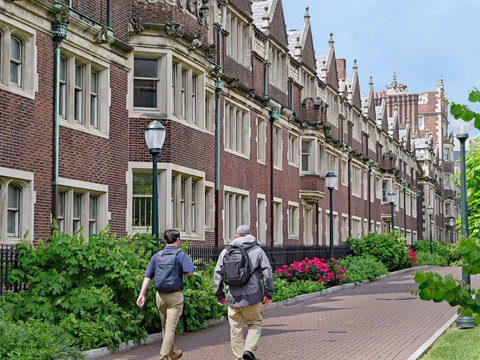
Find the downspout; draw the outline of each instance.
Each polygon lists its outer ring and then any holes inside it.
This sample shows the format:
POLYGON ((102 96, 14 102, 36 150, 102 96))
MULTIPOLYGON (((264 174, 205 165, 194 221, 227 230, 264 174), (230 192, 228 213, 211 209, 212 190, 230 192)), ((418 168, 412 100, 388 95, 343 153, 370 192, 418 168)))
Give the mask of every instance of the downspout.
POLYGON ((367 201, 368 205, 368 229, 367 233, 368 235, 371 231, 371 190, 372 192, 371 185, 371 178, 372 166, 370 163, 368 166, 368 171, 369 175, 368 180, 368 197, 367 201))
POLYGON ((112 26, 112 4, 113 0, 107 0, 107 27, 111 28, 112 26))
POLYGON ((58 213, 57 204, 58 185, 59 175, 59 96, 60 64, 60 43, 66 38, 68 23, 68 14, 63 13, 66 10, 61 10, 56 14, 56 18, 52 23, 53 38, 54 46, 54 67, 55 81, 54 85, 55 89, 54 96, 54 105, 53 150, 52 158, 53 162, 52 200, 52 220, 57 218, 58 213))
POLYGON ((352 236, 352 223, 351 202, 351 191, 352 187, 351 176, 351 161, 353 156, 352 152, 349 152, 348 157, 348 192, 347 196, 348 214, 349 227, 348 228, 348 237, 351 238, 352 236))
POLYGON ((274 132, 274 122, 279 119, 279 109, 273 108, 269 111, 270 119, 270 132, 271 136, 270 143, 270 186, 271 208, 270 224, 271 238, 271 247, 275 246, 274 245, 274 228, 275 224, 274 219, 274 138, 273 140, 274 135, 273 130, 274 132))
POLYGON ((215 174, 215 247, 219 247, 220 240, 219 227, 221 222, 220 215, 220 143, 220 136, 221 110, 220 95, 224 86, 224 84, 220 76, 222 72, 221 62, 222 42, 221 34, 222 30, 222 23, 217 23, 218 28, 217 31, 217 53, 216 64, 218 72, 216 81, 215 98, 215 174))
POLYGON ((268 98, 268 70, 269 62, 267 58, 264 65, 264 98, 268 98))

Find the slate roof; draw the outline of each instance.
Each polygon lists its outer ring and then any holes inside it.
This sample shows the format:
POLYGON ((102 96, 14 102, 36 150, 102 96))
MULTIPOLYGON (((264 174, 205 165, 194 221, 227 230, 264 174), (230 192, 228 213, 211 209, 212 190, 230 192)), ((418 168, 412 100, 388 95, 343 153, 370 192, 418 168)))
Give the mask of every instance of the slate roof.
POLYGON ((261 29, 262 24, 262 20, 264 13, 264 8, 267 7, 269 8, 269 12, 273 0, 265 0, 267 1, 253 2, 252 5, 252 12, 253 22, 257 27, 257 28, 261 29))
POLYGON ((318 55, 314 58, 316 58, 317 66, 317 71, 320 71, 323 67, 324 66, 323 64, 324 60, 326 62, 328 55, 329 54, 321 54, 323 55, 318 55))
POLYGON ((302 31, 300 30, 291 30, 287 32, 288 36, 288 48, 291 55, 294 56, 295 54, 295 47, 297 43, 297 38, 300 38, 301 41, 302 31))

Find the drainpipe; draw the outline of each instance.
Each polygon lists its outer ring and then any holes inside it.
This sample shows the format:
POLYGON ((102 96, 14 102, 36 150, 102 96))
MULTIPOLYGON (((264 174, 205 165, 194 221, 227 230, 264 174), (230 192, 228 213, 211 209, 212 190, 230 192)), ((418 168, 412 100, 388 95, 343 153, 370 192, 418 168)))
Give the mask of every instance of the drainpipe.
POLYGON ((270 119, 270 132, 271 136, 270 143, 270 187, 271 207, 270 226, 271 238, 271 242, 270 246, 273 247, 274 245, 274 224, 275 226, 274 217, 274 143, 273 139, 274 133, 273 134, 274 128, 274 122, 279 119, 279 109, 273 108, 269 111, 270 119))
POLYGON ((220 183, 220 109, 221 111, 220 102, 220 95, 224 85, 223 81, 218 76, 216 83, 215 100, 216 112, 215 110, 216 118, 216 123, 215 127, 216 131, 216 142, 215 165, 215 216, 216 220, 215 233, 215 247, 219 247, 219 227, 220 221, 219 217, 220 213, 219 209, 220 183))
POLYGON ((368 200, 367 198, 368 204, 368 229, 367 234, 369 234, 371 230, 371 190, 372 192, 371 185, 371 180, 372 164, 369 164, 368 167, 368 171, 369 175, 368 180, 368 200))
POLYGON ((352 236, 352 224, 351 203, 351 191, 352 187, 351 176, 351 161, 353 156, 353 152, 349 152, 348 157, 348 192, 347 196, 348 214, 349 228, 348 233, 348 237, 351 238, 352 236))
POLYGON ((267 58, 264 65, 264 98, 267 98, 268 96, 268 70, 269 62, 267 58))
POLYGON ((53 152, 52 156, 53 160, 53 170, 52 193, 52 219, 56 219, 58 211, 57 206, 58 183, 59 175, 59 90, 60 68, 60 43, 66 38, 68 23, 68 14, 64 13, 65 10, 61 10, 56 15, 56 19, 52 22, 52 26, 54 47, 54 71, 55 77, 54 112, 53 147, 53 152))
POLYGON ((112 26, 112 4, 113 0, 107 0, 107 27, 111 28, 112 26))

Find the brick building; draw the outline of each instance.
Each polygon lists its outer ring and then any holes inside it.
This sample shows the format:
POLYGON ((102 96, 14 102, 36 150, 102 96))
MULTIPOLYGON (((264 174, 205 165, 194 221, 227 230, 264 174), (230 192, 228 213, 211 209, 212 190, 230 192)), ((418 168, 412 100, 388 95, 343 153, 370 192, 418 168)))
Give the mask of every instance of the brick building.
POLYGON ((448 122, 442 81, 436 91, 412 94, 395 80, 383 91, 375 93, 371 79, 366 93, 361 93, 356 60, 350 70, 345 59, 337 59, 332 34, 324 55, 316 55, 307 7, 303 29, 287 31, 281 0, 191 0, 71 1, 32 0, 19 2, 0 0, 0 243, 15 243, 24 237, 32 242, 50 235, 52 218, 56 218, 60 230, 70 234, 80 229, 85 237, 109 225, 120 236, 146 231, 151 225, 152 160, 144 140, 144 128, 155 119, 166 127, 166 140, 158 161, 159 213, 160 230, 176 226, 191 244, 222 245, 232 239, 237 225, 248 222, 261 244, 268 246, 328 244, 330 215, 333 219, 334 244, 373 231, 388 232, 392 219, 387 193, 395 191, 394 227, 411 242, 428 236, 426 206, 433 205, 435 240, 447 240, 449 217, 456 218, 455 187, 448 177, 453 171, 453 139, 447 134, 448 122), (329 193, 325 185, 325 173, 334 172, 338 179, 331 215, 329 208, 329 193))

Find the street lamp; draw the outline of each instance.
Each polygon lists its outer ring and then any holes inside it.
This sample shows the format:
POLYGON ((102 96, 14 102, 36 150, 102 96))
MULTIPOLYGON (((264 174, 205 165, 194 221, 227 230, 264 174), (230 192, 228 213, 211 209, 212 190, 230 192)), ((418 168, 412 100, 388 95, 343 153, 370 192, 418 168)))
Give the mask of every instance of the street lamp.
POLYGON ((427 207, 427 211, 429 216, 430 230, 430 253, 433 254, 433 250, 432 233, 432 223, 431 218, 433 214, 433 208, 431 205, 427 207))
POLYGON ((391 232, 395 231, 394 230, 394 211, 395 197, 396 193, 392 191, 388 193, 388 200, 391 206, 391 232))
POLYGON ((335 173, 333 172, 328 172, 325 177, 326 185, 328 189, 330 192, 330 215, 329 219, 330 225, 330 244, 329 242, 330 248, 330 258, 334 258, 333 239, 333 211, 332 192, 336 186, 337 184, 337 177, 335 173))
POLYGON ((152 201, 152 236, 154 236, 156 241, 157 248, 159 248, 158 219, 158 195, 157 172, 157 158, 160 153, 165 140, 166 131, 164 127, 160 122, 156 121, 152 121, 145 129, 145 138, 147 146, 153 158, 153 178, 152 201))
POLYGON ((455 224, 455 221, 452 217, 449 221, 450 229, 450 233, 451 243, 453 243, 453 228, 455 224))
MULTIPOLYGON (((461 233, 463 237, 467 238, 469 235, 468 221, 467 202, 466 176, 465 155, 465 144, 466 140, 469 136, 469 134, 473 125, 473 121, 469 121, 467 122, 462 119, 453 119, 453 129, 460 144, 460 156, 461 178, 460 186, 461 190, 461 233)), ((460 328, 470 328, 477 327, 472 317, 466 317, 462 312, 462 316, 456 321, 456 326, 460 328)), ((470 288, 470 274, 466 273, 465 265, 462 265, 462 284, 463 288, 470 288)))

